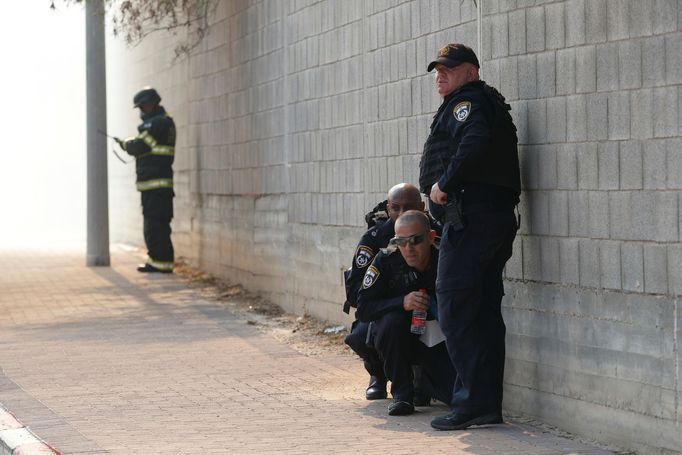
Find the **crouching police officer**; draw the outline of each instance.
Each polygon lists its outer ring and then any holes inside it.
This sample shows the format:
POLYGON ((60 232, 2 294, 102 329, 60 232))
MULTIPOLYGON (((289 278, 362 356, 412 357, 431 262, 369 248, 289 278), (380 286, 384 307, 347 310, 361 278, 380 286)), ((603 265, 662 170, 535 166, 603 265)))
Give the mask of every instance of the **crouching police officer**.
POLYGON ((114 138, 121 148, 136 159, 136 186, 141 195, 144 223, 144 237, 148 252, 148 258, 145 264, 138 266, 138 272, 152 272, 171 273, 173 268, 174 251, 171 239, 170 223, 173 216, 173 173, 174 149, 176 138, 176 128, 173 120, 160 104, 161 98, 155 89, 146 86, 133 97, 134 107, 139 109, 143 123, 138 126, 138 136, 124 140, 114 138))
POLYGON ((437 291, 440 324, 445 336, 450 357, 458 376, 452 396, 451 413, 433 420, 430 425, 440 430, 459 430, 474 425, 501 423, 502 388, 505 357, 505 326, 501 311, 501 301, 504 294, 502 274, 506 261, 512 256, 512 246, 518 226, 513 208, 519 203, 520 179, 516 129, 504 98, 498 91, 479 79, 479 62, 473 50, 461 44, 448 44, 440 50, 438 57, 428 65, 427 71, 436 70, 436 88, 443 101, 432 123, 420 165, 420 188, 430 195, 432 213, 441 212, 446 219, 440 246, 437 291))
POLYGON ((395 223, 395 237, 391 239, 392 250, 380 252, 366 271, 362 287, 358 293, 358 304, 356 316, 363 322, 373 321, 371 328, 375 347, 383 360, 384 371, 391 382, 391 392, 393 400, 388 409, 389 415, 408 415, 414 412, 414 390, 412 365, 416 363, 422 366, 421 370, 423 385, 433 397, 446 403, 450 402, 455 379, 455 373, 449 361, 444 342, 428 349, 410 329, 413 310, 429 311, 432 317, 436 314, 435 285, 438 262, 438 252, 434 245, 436 233, 431 227, 429 217, 422 211, 410 210, 401 215, 395 223))
MULTIPOLYGON (((357 307, 357 295, 362 283, 365 272, 380 249, 387 247, 390 239, 394 236, 394 222, 403 213, 409 210, 424 211, 424 206, 419 189, 409 183, 401 183, 392 187, 388 193, 386 207, 388 219, 384 221, 379 221, 365 232, 356 249, 349 275, 346 280, 346 303, 343 310, 348 313, 351 307, 357 307)), ((357 320, 353 323, 351 333, 346 337, 345 341, 361 358, 370 377, 369 385, 366 391, 366 400, 383 399, 387 397, 386 385, 387 380, 383 370, 383 364, 374 348, 367 345, 367 340, 369 323, 357 320)), ((440 234, 440 225, 437 232, 440 234)), ((434 225, 439 224, 434 221, 434 225)))

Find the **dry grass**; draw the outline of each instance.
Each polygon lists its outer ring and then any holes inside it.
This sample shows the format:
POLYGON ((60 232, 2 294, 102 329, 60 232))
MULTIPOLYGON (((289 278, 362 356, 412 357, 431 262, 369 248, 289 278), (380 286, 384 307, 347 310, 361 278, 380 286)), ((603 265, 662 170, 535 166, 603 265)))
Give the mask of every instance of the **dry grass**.
POLYGON ((192 287, 201 293, 202 297, 225 305, 230 311, 246 320, 248 324, 256 326, 305 355, 344 354, 351 355, 352 351, 342 342, 347 333, 346 328, 341 331, 329 330, 334 328, 308 315, 300 316, 286 313, 277 305, 258 295, 245 290, 240 284, 232 284, 189 266, 186 262, 179 260, 174 267, 174 272, 192 287))

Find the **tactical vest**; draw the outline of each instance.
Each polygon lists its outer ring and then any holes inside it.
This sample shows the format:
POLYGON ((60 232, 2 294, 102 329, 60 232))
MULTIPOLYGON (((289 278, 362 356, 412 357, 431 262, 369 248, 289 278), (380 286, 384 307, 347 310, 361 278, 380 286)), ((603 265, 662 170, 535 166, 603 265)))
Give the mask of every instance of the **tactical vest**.
POLYGON ((521 190, 516 128, 510 114, 511 106, 506 103, 504 97, 494 88, 482 83, 484 93, 495 109, 493 125, 488 144, 484 153, 479 154, 467 164, 463 179, 464 183, 480 183, 494 185, 510 189, 518 195, 521 190))
POLYGON ((383 259, 388 262, 386 270, 381 271, 389 274, 389 279, 387 287, 390 291, 386 297, 392 297, 401 295, 405 295, 413 291, 416 291, 422 288, 430 295, 435 295, 435 275, 437 268, 438 250, 434 247, 431 248, 431 259, 428 271, 424 273, 419 273, 407 264, 401 254, 397 251, 388 254, 383 259))
POLYGON ((433 184, 437 182, 447 168, 451 158, 456 152, 457 148, 450 134, 447 130, 436 131, 435 127, 443 112, 449 104, 449 99, 442 103, 434 117, 430 127, 430 133, 424 145, 423 152, 419 164, 419 185, 420 191, 424 194, 429 195, 433 184))
POLYGON ((424 194, 429 194, 432 186, 436 183, 446 170, 451 158, 456 152, 456 148, 450 134, 446 131, 432 132, 427 138, 419 164, 419 183, 420 191, 424 194))
MULTIPOLYGON (((494 108, 494 116, 492 128, 488 142, 480 152, 467 161, 462 183, 479 183, 499 186, 511 189, 518 195, 520 191, 520 178, 516 130, 509 112, 511 108, 505 101, 503 96, 495 89, 480 81, 479 83, 485 96, 494 108)), ((453 139, 448 130, 434 130, 436 124, 450 102, 448 101, 442 104, 431 126, 431 132, 425 144, 419 166, 420 170, 419 180, 420 190, 425 194, 429 194, 432 185, 438 181, 447 168, 459 145, 453 139)))
POLYGON ((388 200, 383 200, 385 201, 380 202, 369 212, 365 214, 365 221, 368 229, 369 229, 375 226, 380 226, 386 222, 387 222, 389 218, 387 204, 388 206, 388 200))
POLYGON ((389 288, 393 290, 398 295, 403 295, 418 289, 418 277, 416 272, 405 263, 399 265, 397 272, 396 270, 389 280, 389 288))

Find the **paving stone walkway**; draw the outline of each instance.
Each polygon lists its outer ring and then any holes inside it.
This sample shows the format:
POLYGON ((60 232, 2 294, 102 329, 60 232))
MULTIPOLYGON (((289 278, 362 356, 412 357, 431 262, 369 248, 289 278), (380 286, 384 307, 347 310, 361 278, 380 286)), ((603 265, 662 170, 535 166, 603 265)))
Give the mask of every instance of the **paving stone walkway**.
POLYGON ((460 432, 436 432, 428 425, 432 417, 446 412, 445 406, 433 406, 408 417, 387 417, 387 401, 369 402, 363 399, 366 377, 359 361, 351 356, 332 354, 305 356, 251 325, 217 301, 206 300, 175 275, 142 275, 133 270, 141 257, 140 252, 119 247, 112 248, 112 268, 86 268, 82 249, 57 247, 43 250, 0 250, 0 404, 63 454, 352 454, 524 454, 567 454, 600 455, 608 451, 515 422, 460 432))

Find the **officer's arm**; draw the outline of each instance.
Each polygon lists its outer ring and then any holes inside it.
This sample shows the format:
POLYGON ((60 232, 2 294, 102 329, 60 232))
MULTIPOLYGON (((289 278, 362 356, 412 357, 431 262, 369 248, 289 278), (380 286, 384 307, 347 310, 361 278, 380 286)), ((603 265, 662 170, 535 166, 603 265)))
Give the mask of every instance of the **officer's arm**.
POLYGON ((459 98, 452 102, 453 110, 447 120, 447 127, 452 137, 461 137, 458 148, 451 159, 445 173, 441 177, 438 182, 439 189, 446 193, 452 192, 458 184, 462 183, 462 176, 466 174, 467 167, 476 160, 482 158, 489 143, 492 130, 492 120, 489 114, 488 101, 483 99, 483 95, 459 98), (463 120, 458 120, 455 115, 458 111, 458 105, 460 114, 463 117, 462 108, 466 108, 465 102, 470 104, 469 112, 463 120))
POLYGON ((390 291, 388 284, 390 271, 382 263, 382 255, 378 255, 370 266, 365 274, 362 285, 358 293, 356 318, 364 322, 369 322, 378 319, 385 314, 391 311, 404 311, 403 304, 403 296, 389 297, 390 291))
POLYGON ((375 242, 371 242, 369 236, 369 232, 363 236, 358 245, 355 252, 350 273, 345 283, 346 289, 346 296, 348 304, 353 307, 357 307, 357 294, 362 284, 365 273, 367 269, 376 255, 375 242))

